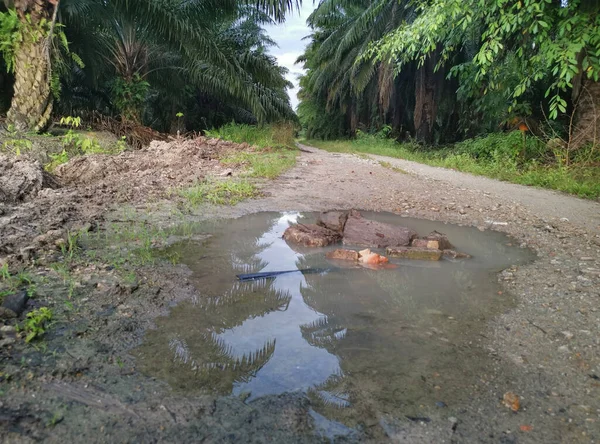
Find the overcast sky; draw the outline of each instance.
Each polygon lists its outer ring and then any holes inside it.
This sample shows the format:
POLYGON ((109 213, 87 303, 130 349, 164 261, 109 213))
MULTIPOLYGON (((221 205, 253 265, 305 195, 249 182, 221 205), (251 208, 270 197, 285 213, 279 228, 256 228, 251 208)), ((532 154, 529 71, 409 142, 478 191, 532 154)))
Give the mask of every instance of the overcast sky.
POLYGON ((303 72, 300 65, 295 65, 294 63, 298 57, 302 54, 307 43, 303 38, 309 35, 310 30, 306 25, 306 20, 315 7, 312 0, 304 0, 301 10, 288 17, 285 24, 274 26, 268 26, 266 29, 272 39, 277 42, 279 48, 274 47, 270 49, 270 53, 274 55, 277 59, 279 64, 288 68, 289 72, 287 78, 296 85, 294 89, 288 91, 291 101, 292 107, 296 109, 298 102, 296 95, 298 91, 298 82, 297 77, 303 72))

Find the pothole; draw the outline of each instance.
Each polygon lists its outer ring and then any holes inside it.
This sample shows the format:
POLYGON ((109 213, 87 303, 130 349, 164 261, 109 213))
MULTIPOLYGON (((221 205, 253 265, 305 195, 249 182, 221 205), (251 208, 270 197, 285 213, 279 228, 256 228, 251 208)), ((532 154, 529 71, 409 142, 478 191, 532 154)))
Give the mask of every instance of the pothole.
POLYGON ((170 315, 157 321, 157 328, 148 332, 143 344, 134 351, 143 372, 167 382, 174 390, 189 394, 208 393, 239 396, 250 402, 260 397, 298 391, 309 397, 315 413, 350 427, 379 422, 384 415, 393 417, 426 418, 431 411, 441 408, 455 409, 468 403, 475 383, 483 378, 493 362, 487 350, 479 346, 485 322, 513 305, 513 297, 500 291, 496 274, 507 267, 520 265, 533 260, 533 253, 514 245, 510 238, 498 233, 428 221, 404 218, 392 214, 363 212, 365 218, 408 227, 423 235, 435 230, 445 233, 457 249, 472 255, 468 260, 442 260, 436 262, 390 259, 398 268, 373 269, 335 266, 325 258, 326 252, 338 247, 310 248, 291 247, 282 238, 283 231, 294 221, 314 221, 314 213, 260 213, 236 219, 208 223, 203 229, 212 236, 201 242, 180 243, 170 248, 193 271, 192 280, 200 296, 173 308, 170 315), (239 282, 237 274, 310 268, 323 270, 316 273, 291 273, 257 281, 239 282))

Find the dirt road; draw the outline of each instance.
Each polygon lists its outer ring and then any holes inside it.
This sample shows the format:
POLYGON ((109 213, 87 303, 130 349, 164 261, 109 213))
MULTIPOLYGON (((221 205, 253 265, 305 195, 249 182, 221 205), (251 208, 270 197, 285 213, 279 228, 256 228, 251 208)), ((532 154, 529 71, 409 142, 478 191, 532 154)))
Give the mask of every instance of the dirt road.
MULTIPOLYGON (((260 211, 313 210, 360 208, 497 230, 514 236, 516 244, 533 249, 539 258, 532 264, 503 271, 498 276, 504 294, 515 296, 516 306, 491 321, 476 338, 470 337, 452 347, 475 348, 489 355, 491 363, 467 393, 473 402, 429 415, 428 422, 409 419, 368 424, 354 434, 333 439, 340 442, 479 442, 502 443, 599 442, 600 430, 600 204, 542 190, 533 189, 398 160, 328 153, 305 146, 296 167, 263 187, 264 197, 231 207, 201 207, 188 219, 193 220, 235 217, 260 211), (509 391, 521 396, 521 408, 515 413, 503 405, 502 398, 509 391)), ((111 267, 85 269, 75 286, 80 295, 69 310, 67 321, 58 322, 47 336, 45 349, 16 348, 13 355, 1 354, 3 395, 0 399, 0 438, 7 442, 49 441, 132 442, 316 442, 315 429, 323 421, 311 413, 309 402, 298 393, 265 397, 248 404, 242 398, 210 396, 192 397, 176 394, 163 382, 139 373, 129 350, 143 340, 145 330, 175 302, 202 297, 202 289, 194 288, 189 281, 190 271, 183 265, 140 266, 136 286, 117 282, 111 267)), ((147 212, 157 207, 155 202, 145 208, 146 225, 154 218, 164 225, 171 223, 168 201, 159 214, 147 212)), ((46 302, 59 310, 63 302, 54 303, 51 289, 46 291, 46 302)))

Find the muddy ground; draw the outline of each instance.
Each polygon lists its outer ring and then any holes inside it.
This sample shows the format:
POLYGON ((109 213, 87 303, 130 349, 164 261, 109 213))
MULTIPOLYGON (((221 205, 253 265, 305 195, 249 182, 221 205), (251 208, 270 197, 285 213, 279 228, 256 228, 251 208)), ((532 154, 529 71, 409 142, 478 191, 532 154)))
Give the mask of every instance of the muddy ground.
POLYGON ((600 204, 556 193, 492 181, 455 172, 387 159, 396 169, 382 166, 378 160, 308 149, 299 156, 297 166, 273 182, 263 185, 263 197, 231 207, 187 207, 168 190, 208 174, 218 176, 226 171, 217 161, 219 150, 248 148, 203 140, 188 144, 170 158, 171 149, 148 148, 143 159, 130 152, 114 158, 75 160, 58 171, 60 188, 47 188, 4 204, 0 212, 1 259, 13 265, 32 263, 36 294, 27 309, 46 305, 54 310, 55 320, 43 340, 27 345, 19 338, 1 348, 0 433, 3 442, 47 441, 52 442, 328 442, 302 394, 263 397, 250 403, 234 397, 201 396, 187 397, 175 393, 163 382, 142 375, 129 351, 139 344, 157 316, 165 315, 174 303, 202 296, 202 290, 189 284, 190 271, 183 265, 151 260, 141 253, 169 243, 183 235, 195 235, 194 223, 205 218, 237 217, 258 211, 313 210, 360 208, 462 224, 511 234, 521 246, 533 249, 539 258, 531 265, 505 270, 497 276, 505 293, 516 297, 516 307, 495 318, 478 336, 450 346, 477 348, 491 357, 478 383, 469 388, 471 403, 427 413, 429 422, 381 417, 379 423, 365 424, 352 434, 332 438, 337 442, 486 442, 501 443, 598 442, 600 435, 600 204), (47 233, 68 227, 85 229, 78 241, 82 249, 59 248, 65 232, 47 233), (521 396, 521 408, 515 413, 501 403, 506 391, 521 396))

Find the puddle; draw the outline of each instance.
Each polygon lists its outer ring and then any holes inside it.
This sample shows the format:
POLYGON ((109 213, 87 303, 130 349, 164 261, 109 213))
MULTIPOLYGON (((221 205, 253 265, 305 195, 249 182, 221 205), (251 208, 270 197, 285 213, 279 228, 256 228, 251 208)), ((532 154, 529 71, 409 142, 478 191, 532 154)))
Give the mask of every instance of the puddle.
POLYGON ((434 230, 446 233, 457 249, 473 255, 471 260, 433 262, 390 260, 401 265, 397 269, 379 270, 333 268, 324 257, 325 249, 292 249, 280 237, 289 223, 304 218, 311 221, 314 215, 262 213, 227 221, 213 222, 202 228, 213 236, 203 241, 178 244, 171 248, 193 272, 192 281, 202 296, 173 308, 169 316, 158 320, 156 329, 148 332, 144 343, 134 351, 142 371, 169 383, 174 390, 191 395, 205 393, 240 396, 250 402, 259 397, 300 391, 310 398, 315 418, 327 418, 335 430, 380 422, 382 415, 424 417, 432 410, 448 407, 452 409, 467 403, 475 382, 485 377, 486 368, 493 364, 488 352, 477 346, 485 321, 512 306, 513 299, 505 294, 499 295, 496 273, 504 268, 532 261, 532 252, 511 245, 511 240, 502 234, 433 222, 403 218, 391 214, 363 212, 366 218, 408 226, 423 236, 434 230), (327 272, 312 274, 292 273, 268 280, 240 283, 235 274, 303 268, 331 268, 327 272))

